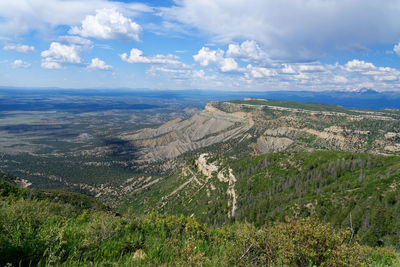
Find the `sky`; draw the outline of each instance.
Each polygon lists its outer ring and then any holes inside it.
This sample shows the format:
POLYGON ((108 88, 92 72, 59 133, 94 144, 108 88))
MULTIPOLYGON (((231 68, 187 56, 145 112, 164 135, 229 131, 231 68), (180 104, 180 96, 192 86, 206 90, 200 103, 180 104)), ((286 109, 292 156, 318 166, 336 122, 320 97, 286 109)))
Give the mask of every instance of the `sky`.
POLYGON ((0 0, 0 86, 82 88, 130 88, 240 90, 263 91, 292 90, 347 90, 354 91, 366 88, 382 91, 400 91, 400 0, 173 0, 149 1, 71 0, 0 0))

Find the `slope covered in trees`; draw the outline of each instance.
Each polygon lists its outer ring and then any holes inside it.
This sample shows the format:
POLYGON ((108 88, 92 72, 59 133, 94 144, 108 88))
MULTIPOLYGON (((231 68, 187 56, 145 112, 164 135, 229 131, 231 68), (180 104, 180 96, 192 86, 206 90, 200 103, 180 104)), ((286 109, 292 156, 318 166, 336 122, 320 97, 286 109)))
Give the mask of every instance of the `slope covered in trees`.
POLYGON ((248 223, 236 223, 219 228, 209 227, 198 223, 194 218, 161 215, 154 213, 139 217, 133 217, 125 214, 119 215, 100 209, 76 206, 67 202, 61 203, 55 198, 37 200, 33 199, 22 190, 3 181, 0 186, 0 264, 10 266, 32 265, 45 266, 54 265, 61 266, 111 266, 115 265, 124 266, 156 265, 181 266, 193 265, 210 266, 287 265, 298 266, 315 265, 330 266, 383 265, 395 265, 399 263, 398 256, 394 250, 361 246, 353 240, 350 229, 337 230, 329 224, 319 223, 313 219, 300 219, 258 228, 248 223))
POLYGON ((305 152, 275 153, 238 159, 214 155, 206 156, 208 166, 215 166, 208 174, 203 171, 197 158, 190 160, 175 174, 148 188, 132 195, 125 206, 134 213, 141 213, 151 211, 163 212, 169 214, 182 214, 195 217, 198 221, 214 225, 222 225, 232 221, 253 222, 257 227, 276 221, 284 221, 288 217, 301 218, 313 216, 324 222, 330 222, 336 227, 352 227, 357 240, 364 244, 375 246, 381 245, 400 246, 400 156, 384 156, 334 151, 305 152), (228 181, 229 169, 235 178, 234 185, 228 181), (232 187, 235 192, 235 211, 232 217, 233 202, 232 187))

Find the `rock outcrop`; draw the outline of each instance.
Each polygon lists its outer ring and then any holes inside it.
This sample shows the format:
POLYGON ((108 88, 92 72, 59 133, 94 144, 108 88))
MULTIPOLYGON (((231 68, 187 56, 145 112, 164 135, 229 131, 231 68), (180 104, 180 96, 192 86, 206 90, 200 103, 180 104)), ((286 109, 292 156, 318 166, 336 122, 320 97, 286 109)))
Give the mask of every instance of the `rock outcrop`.
POLYGON ((133 134, 127 134, 120 136, 125 140, 130 141, 134 146, 139 148, 138 157, 138 161, 145 162, 153 162, 161 160, 170 159, 174 158, 185 152, 228 140, 239 137, 250 129, 253 125, 249 118, 242 114, 233 114, 224 112, 208 104, 203 111, 186 120, 176 120, 166 123, 158 128, 154 129, 145 129, 133 134))
POLYGON ((206 147, 220 143, 229 143, 225 148, 256 154, 260 154, 290 150, 295 151, 311 151, 317 149, 339 150, 355 152, 366 152, 378 154, 391 154, 399 152, 400 122, 400 116, 396 113, 377 111, 352 110, 334 106, 315 106, 315 104, 307 104, 292 102, 277 102, 251 99, 247 101, 221 102, 212 102, 206 105, 203 111, 186 120, 176 119, 168 122, 155 129, 148 128, 132 133, 124 133, 120 137, 138 149, 136 163, 149 163, 172 159, 186 152, 206 147))
POLYGON ((284 151, 287 147, 293 143, 293 140, 290 139, 285 137, 276 137, 270 136, 264 137, 266 136, 260 136, 257 140, 257 144, 258 148, 262 154, 267 153, 284 151))

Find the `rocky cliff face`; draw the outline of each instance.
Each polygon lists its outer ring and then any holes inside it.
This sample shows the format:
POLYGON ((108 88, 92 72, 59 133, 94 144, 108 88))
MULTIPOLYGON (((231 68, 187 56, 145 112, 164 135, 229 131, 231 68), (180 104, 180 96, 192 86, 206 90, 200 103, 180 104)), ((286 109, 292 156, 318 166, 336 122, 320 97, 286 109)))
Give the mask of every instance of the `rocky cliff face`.
POLYGON ((400 113, 393 111, 373 111, 351 110, 333 106, 253 99, 243 101, 221 102, 212 102, 206 105, 203 111, 186 120, 176 119, 166 123, 157 128, 151 129, 144 129, 137 132, 122 134, 121 138, 130 142, 139 149, 137 162, 156 162, 161 160, 172 159, 183 153, 216 144, 225 144, 225 150, 246 151, 251 154, 260 154, 273 152, 288 151, 339 150, 357 152, 367 152, 377 154, 395 154, 400 152, 400 113))
POLYGON ((240 137, 250 129, 252 128, 253 124, 244 114, 236 114, 223 112, 215 107, 211 104, 207 104, 203 111, 186 120, 177 120, 171 121, 155 129, 145 129, 133 134, 127 134, 120 136, 124 139, 129 141, 140 150, 138 154, 138 161, 145 162, 153 162, 173 158, 185 152, 208 146, 217 143, 240 137))

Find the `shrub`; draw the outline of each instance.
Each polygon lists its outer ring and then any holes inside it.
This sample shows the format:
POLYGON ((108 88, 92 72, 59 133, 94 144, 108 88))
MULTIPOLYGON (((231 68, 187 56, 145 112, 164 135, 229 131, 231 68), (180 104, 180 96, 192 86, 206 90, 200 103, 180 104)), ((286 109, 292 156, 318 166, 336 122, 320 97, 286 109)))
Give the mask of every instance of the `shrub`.
POLYGON ((264 265, 280 265, 303 266, 313 265, 322 266, 356 266, 367 262, 367 257, 360 246, 356 243, 349 243, 351 238, 351 232, 349 229, 337 230, 330 224, 322 224, 312 218, 305 218, 307 219, 290 220, 286 223, 277 223, 269 227, 264 228, 257 233, 255 244, 247 257, 248 261, 264 265))
POLYGON ((312 218, 293 220, 282 223, 277 223, 257 229, 253 224, 236 222, 219 228, 211 228, 199 223, 193 218, 181 216, 170 216, 153 213, 137 218, 116 215, 110 212, 82 209, 72 205, 56 203, 46 200, 0 198, 0 265, 33 265, 46 266, 51 265, 76 266, 80 265, 113 266, 140 266, 144 265, 185 266, 258 266, 303 266, 312 265, 323 266, 394 265, 399 265, 398 254, 390 248, 378 248, 364 247, 352 242, 350 229, 337 230, 330 224, 322 224, 312 218))

